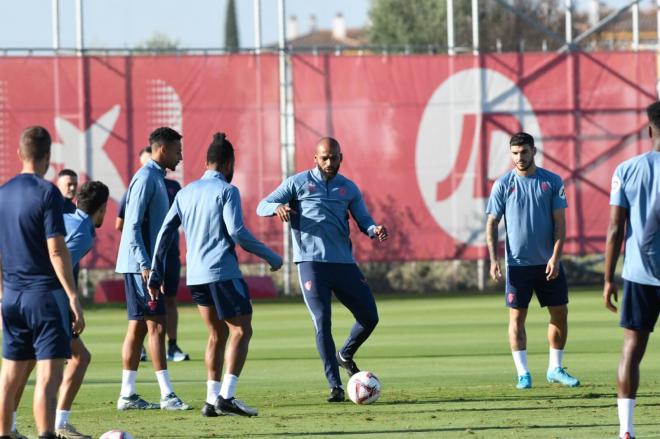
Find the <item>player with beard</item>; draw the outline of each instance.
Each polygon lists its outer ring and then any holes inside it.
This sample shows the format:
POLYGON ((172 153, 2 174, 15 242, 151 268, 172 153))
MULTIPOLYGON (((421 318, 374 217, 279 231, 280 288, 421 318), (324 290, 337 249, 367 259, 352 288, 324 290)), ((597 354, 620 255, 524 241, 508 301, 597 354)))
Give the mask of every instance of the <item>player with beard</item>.
POLYGON ((182 158, 181 134, 170 128, 161 126, 150 134, 149 142, 152 149, 152 157, 132 178, 127 192, 125 217, 116 265, 116 272, 124 274, 128 322, 127 330, 122 349, 122 384, 117 404, 118 410, 147 409, 186 410, 190 408, 174 392, 170 380, 166 362, 165 339, 166 312, 163 299, 159 297, 157 301, 151 301, 146 283, 149 277, 152 257, 157 235, 169 208, 169 203, 164 181, 165 169, 174 170, 182 158), (148 403, 136 393, 136 375, 139 364, 141 348, 146 336, 150 354, 161 393, 160 405, 148 403))
POLYGON ((535 291, 541 307, 547 307, 550 315, 547 337, 550 347, 547 380, 571 387, 579 386, 580 382, 566 372, 562 364, 563 354, 567 338, 567 317, 568 291, 566 279, 560 260, 566 233, 565 212, 567 205, 564 186, 560 176, 536 166, 534 159, 536 152, 533 136, 520 131, 510 138, 510 152, 514 167, 494 183, 487 208, 487 244, 490 256, 490 276, 495 281, 499 281, 502 277, 497 251, 499 222, 504 216, 506 235, 506 273, 505 300, 509 310, 509 340, 518 376, 517 389, 527 389, 532 387, 532 379, 527 363, 525 322, 530 301, 535 291))
POLYGON ((314 158, 316 167, 288 178, 272 193, 260 202, 256 213, 261 216, 278 216, 282 222, 291 222, 294 245, 294 261, 298 267, 301 289, 315 327, 317 348, 324 366, 325 374, 331 390, 328 402, 341 402, 345 397, 338 366, 345 368, 350 376, 360 371, 353 359, 356 353, 378 324, 378 315, 374 297, 366 280, 353 258, 348 218, 352 216, 363 233, 382 242, 386 240, 388 236, 385 226, 376 224, 369 214, 357 185, 339 173, 342 157, 340 145, 336 139, 326 137, 319 140, 314 158), (336 352, 331 330, 331 299, 333 291, 339 301, 350 310, 356 320, 344 345, 336 352))
POLYGON ((233 178, 235 161, 233 146, 226 138, 224 133, 216 133, 207 151, 206 170, 202 178, 189 184, 178 193, 163 223, 156 244, 149 287, 153 297, 158 297, 168 270, 166 260, 169 247, 173 245, 178 235, 179 226, 183 226, 187 242, 187 282, 193 298, 208 329, 208 339, 205 356, 207 369, 207 398, 202 410, 202 416, 216 416, 220 414, 257 415, 257 411, 234 396, 239 376, 246 360, 252 331, 252 309, 248 289, 240 271, 235 248, 236 244, 267 261, 274 272, 282 266, 282 258, 256 239, 244 225, 238 188, 230 184, 233 178), (226 360, 226 370, 221 383, 220 378, 223 367, 223 352, 226 360))

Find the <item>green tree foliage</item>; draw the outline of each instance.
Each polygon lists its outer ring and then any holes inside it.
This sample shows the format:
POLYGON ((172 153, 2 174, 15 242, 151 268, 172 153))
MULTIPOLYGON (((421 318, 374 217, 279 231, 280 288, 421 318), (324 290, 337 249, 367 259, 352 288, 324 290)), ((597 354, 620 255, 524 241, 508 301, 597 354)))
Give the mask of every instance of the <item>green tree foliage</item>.
MULTIPOLYGON (((368 34, 370 43, 377 45, 400 45, 421 46, 426 45, 447 46, 447 4, 445 0, 373 0, 369 15, 371 23, 368 34)), ((455 28, 456 41, 469 29, 466 25, 465 18, 470 16, 470 2, 466 0, 455 0, 454 4, 455 28)))
MULTIPOLYGON (((445 49, 447 43, 447 0, 373 0, 369 14, 371 24, 368 31, 369 44, 395 46, 416 46, 423 50, 423 46, 432 45, 445 49)), ((550 50, 561 45, 543 32, 509 11, 496 0, 479 0, 480 48, 483 52, 493 51, 540 50, 545 46, 550 50)), ((564 33, 563 8, 563 0, 506 0, 509 4, 561 37, 564 33)), ((472 45, 472 13, 470 0, 454 0, 454 45, 459 48, 470 49, 472 45)))
MULTIPOLYGON (((539 27, 531 26, 520 17, 506 10, 496 0, 480 0, 480 43, 482 51, 489 52, 500 50, 508 52, 523 50, 528 51, 540 51, 545 45, 548 50, 553 50, 563 45, 541 31, 539 27)), ((543 25, 562 39, 564 38, 564 17, 563 0, 509 0, 510 4, 528 17, 543 25)), ((577 21, 584 17, 575 17, 577 21)))
POLYGON ((235 4, 234 0, 228 0, 227 4, 225 20, 225 47, 231 51, 235 51, 239 49, 240 45, 239 39, 239 35, 237 18, 235 4))
POLYGON ((152 35, 137 46, 138 49, 145 49, 149 52, 152 52, 156 54, 169 53, 177 52, 180 44, 179 40, 172 39, 166 34, 159 32, 154 32, 152 35))

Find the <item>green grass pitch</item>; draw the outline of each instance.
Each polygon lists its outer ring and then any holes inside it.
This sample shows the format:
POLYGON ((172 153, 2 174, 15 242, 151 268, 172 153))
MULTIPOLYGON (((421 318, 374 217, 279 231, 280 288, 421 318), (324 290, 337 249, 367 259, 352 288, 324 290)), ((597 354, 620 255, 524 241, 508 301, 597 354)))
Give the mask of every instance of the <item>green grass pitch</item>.
MULTIPOLYGON (((603 309, 599 289, 573 291, 569 311, 569 341, 564 359, 570 373, 582 379, 582 387, 570 389, 548 384, 544 379, 547 365, 547 312, 532 304, 527 328, 529 360, 535 387, 525 392, 514 389, 515 372, 507 342, 507 312, 500 295, 470 295, 447 297, 378 298, 380 325, 356 357, 359 367, 375 372, 383 382, 381 400, 371 406, 357 406, 351 403, 331 404, 324 402, 328 392, 314 344, 313 327, 303 301, 254 303, 254 332, 248 362, 239 382, 238 396, 261 411, 257 418, 222 417, 205 419, 198 413, 205 396, 205 371, 203 360, 206 332, 194 306, 181 307, 179 345, 191 354, 192 361, 169 364, 175 391, 195 409, 187 412, 117 412, 115 408, 121 377, 120 349, 125 329, 125 310, 115 307, 96 307, 86 311, 87 329, 82 337, 94 356, 86 381, 74 404, 71 422, 82 431, 97 437, 114 427, 127 430, 137 438, 205 438, 220 437, 243 438, 333 437, 350 438, 510 438, 597 438, 618 437, 615 391, 616 370, 623 336, 615 315, 603 309)), ((642 367, 642 378, 635 417, 638 438, 660 437, 660 344, 657 334, 652 337, 642 367)), ((138 392, 148 400, 157 402, 159 395, 151 364, 142 362, 138 376, 138 392)), ((18 413, 19 431, 36 437, 31 413, 32 377, 18 413)), ((339 303, 333 304, 335 341, 340 345, 352 322, 349 314, 339 303)))

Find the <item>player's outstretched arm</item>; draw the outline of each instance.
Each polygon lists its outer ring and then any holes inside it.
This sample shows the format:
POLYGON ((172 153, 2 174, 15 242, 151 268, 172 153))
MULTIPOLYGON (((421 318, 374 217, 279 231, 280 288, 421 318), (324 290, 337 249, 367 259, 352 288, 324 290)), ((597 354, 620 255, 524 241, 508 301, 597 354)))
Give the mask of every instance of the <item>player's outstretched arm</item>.
POLYGON ((611 300, 618 301, 618 292, 614 277, 615 270, 619 256, 624 237, 627 213, 627 208, 615 205, 611 205, 605 252, 604 283, 603 294, 604 303, 606 308, 613 312, 617 313, 617 308, 611 300))
POLYGON ((50 261, 58 279, 69 299, 69 303, 72 314, 73 333, 80 334, 84 329, 85 325, 82 308, 78 299, 75 286, 70 255, 65 243, 64 237, 61 234, 47 238, 47 244, 50 261))
POLYGON ((554 240, 553 253, 547 264, 545 272, 546 274, 546 280, 549 281, 556 278, 559 274, 561 257, 566 236, 566 231, 565 208, 558 208, 553 211, 553 220, 554 228, 553 232, 554 240))
POLYGON ((353 186, 355 193, 348 206, 350 212, 361 232, 366 234, 372 238, 376 238, 381 242, 387 239, 387 229, 381 225, 377 225, 369 213, 361 193, 357 186, 353 186))
POLYGON ((278 270, 282 265, 282 258, 260 241, 254 237, 243 223, 242 211, 239 190, 233 186, 226 192, 226 196, 223 208, 223 219, 228 232, 235 243, 239 244, 243 249, 258 256, 268 262, 272 271, 278 270))
POLYGON ((486 238, 490 259, 490 275, 492 280, 499 281, 502 277, 497 251, 498 241, 498 227, 500 219, 490 213, 487 218, 486 233, 486 238))
POLYGON ((296 195, 293 178, 291 177, 285 180, 276 190, 259 202, 256 212, 257 215, 265 217, 277 215, 284 223, 290 221, 290 215, 297 213, 287 204, 291 201, 294 200, 296 195))
POLYGON ((645 261, 646 265, 650 267, 653 274, 657 279, 660 279, 660 248, 656 241, 659 237, 660 229, 660 197, 657 197, 652 210, 646 222, 641 241, 641 254, 645 261))
POLYGON ((163 280, 165 263, 165 259, 169 249, 175 240, 179 232, 178 231, 181 221, 179 211, 178 199, 175 199, 166 216, 157 237, 152 261, 150 274, 147 283, 152 300, 156 300, 161 291, 163 280))

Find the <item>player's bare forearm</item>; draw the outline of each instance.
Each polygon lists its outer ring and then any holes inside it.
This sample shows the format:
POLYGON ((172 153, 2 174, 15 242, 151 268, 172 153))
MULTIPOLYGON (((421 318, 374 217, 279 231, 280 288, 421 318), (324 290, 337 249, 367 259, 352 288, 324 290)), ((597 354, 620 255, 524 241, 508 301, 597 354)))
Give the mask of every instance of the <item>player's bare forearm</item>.
POLYGON ((566 228, 565 213, 564 209, 558 209, 553 212, 554 231, 553 234, 554 239, 553 254, 552 258, 556 261, 560 260, 563 253, 563 248, 566 237, 566 228))
POLYGON ((605 252, 604 281, 609 283, 614 282, 614 275, 618 259, 619 259, 621 248, 624 238, 626 215, 626 209, 616 206, 611 207, 609 224, 608 225, 605 252))
POLYGON ((498 236, 498 225, 499 221, 493 216, 489 214, 487 221, 486 232, 486 236, 487 246, 491 263, 497 262, 498 260, 497 254, 498 236))

